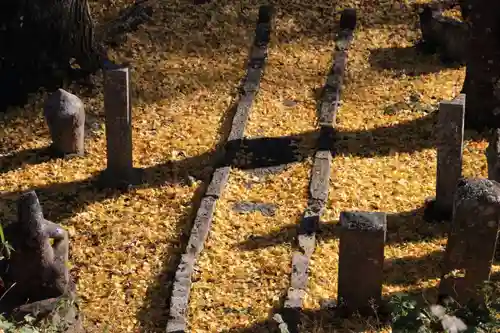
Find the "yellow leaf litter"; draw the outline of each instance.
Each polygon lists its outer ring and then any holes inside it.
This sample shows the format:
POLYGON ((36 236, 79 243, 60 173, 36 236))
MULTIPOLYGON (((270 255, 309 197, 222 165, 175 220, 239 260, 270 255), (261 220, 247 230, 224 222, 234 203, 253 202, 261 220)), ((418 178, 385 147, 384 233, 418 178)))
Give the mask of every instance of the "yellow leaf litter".
MULTIPOLYGON (((192 203, 198 196, 201 183, 185 183, 186 175, 208 175, 212 153, 219 140, 222 120, 235 95, 237 85, 242 78, 255 25, 258 1, 216 1, 203 5, 180 1, 154 2, 154 20, 128 36, 124 45, 110 52, 115 61, 131 63, 134 106, 133 115, 134 165, 148 169, 149 183, 127 194, 93 190, 84 181, 106 166, 104 127, 86 141, 87 156, 69 161, 56 160, 37 164, 23 163, 21 157, 0 179, 2 194, 35 188, 44 190, 40 198, 47 217, 68 227, 71 233, 71 262, 89 332, 162 332, 166 325, 166 293, 180 250, 182 235, 189 232, 189 221, 193 218, 192 203)), ((433 127, 434 113, 427 113, 439 100, 451 98, 459 92, 464 75, 463 69, 429 70, 437 67, 437 60, 396 53, 398 48, 410 47, 418 38, 417 20, 404 1, 331 1, 275 0, 276 11, 271 38, 268 65, 245 132, 248 137, 300 135, 305 152, 315 144, 316 92, 323 85, 332 57, 334 28, 341 8, 357 7, 359 22, 349 55, 346 82, 337 121, 341 139, 332 167, 329 199, 323 219, 325 224, 311 262, 309 288, 304 307, 311 312, 319 311, 321 300, 336 297, 338 241, 330 231, 342 210, 387 211, 389 227, 384 295, 402 291, 427 292, 439 282, 438 266, 445 244, 443 228, 421 222, 423 200, 434 193, 436 156, 433 127)), ((270 312, 279 305, 288 288, 294 228, 307 203, 307 191, 311 161, 309 157, 279 173, 258 180, 246 171, 232 170, 229 183, 217 205, 212 229, 195 274, 189 309, 191 332, 265 332, 270 312), (238 201, 259 201, 278 205, 275 215, 268 217, 260 213, 238 214, 231 209, 238 201)), ((41 112, 42 96, 24 109, 1 116, 1 154, 19 154, 28 149, 45 147, 51 142, 41 112)), ((486 177, 485 141, 468 132, 464 152, 464 175, 486 177)), ((91 1, 94 15, 101 21, 130 3, 125 1, 91 1)), ((103 93, 86 98, 75 86, 72 91, 84 100, 88 115, 103 116, 103 93)), ((14 218, 13 197, 0 203, 3 220, 14 218)), ((310 332, 335 332, 320 320, 308 324, 310 332)), ((356 329, 356 321, 345 322, 345 332, 356 329)))

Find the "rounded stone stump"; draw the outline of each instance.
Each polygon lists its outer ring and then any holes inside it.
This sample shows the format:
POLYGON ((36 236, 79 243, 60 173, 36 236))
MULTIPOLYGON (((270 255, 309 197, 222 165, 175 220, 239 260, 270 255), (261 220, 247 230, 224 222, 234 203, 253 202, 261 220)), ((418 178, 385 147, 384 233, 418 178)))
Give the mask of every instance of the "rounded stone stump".
POLYGON ((50 148, 50 152, 53 157, 71 157, 84 155, 84 135, 85 117, 84 104, 78 97, 62 89, 58 89, 47 98, 44 107, 44 116, 46 120, 52 140, 52 144, 50 148))

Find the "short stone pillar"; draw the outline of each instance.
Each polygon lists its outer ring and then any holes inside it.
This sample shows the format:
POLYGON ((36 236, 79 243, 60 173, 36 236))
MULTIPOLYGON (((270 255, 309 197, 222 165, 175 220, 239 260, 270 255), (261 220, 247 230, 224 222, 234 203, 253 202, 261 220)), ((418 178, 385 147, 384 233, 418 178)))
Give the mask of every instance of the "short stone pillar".
POLYGON ((489 144, 485 151, 486 159, 487 157, 488 173, 488 179, 493 180, 500 182, 500 129, 494 129, 491 136, 489 140, 489 144))
POLYGON ((51 152, 55 157, 68 157, 84 155, 84 136, 85 114, 83 102, 76 96, 62 89, 58 89, 47 98, 44 107, 44 114, 49 130, 52 139, 51 152))
POLYGON ((138 177, 137 170, 133 168, 132 141, 131 107, 129 73, 129 68, 122 66, 111 65, 105 70, 104 91, 104 98, 105 120, 107 151, 107 167, 101 178, 102 182, 107 186, 112 187, 126 187, 138 182, 138 177))
POLYGON ((340 219, 339 270, 338 283, 338 301, 340 313, 348 315, 358 312, 364 315, 374 315, 373 306, 380 306, 382 295, 384 251, 387 227, 386 214, 379 212, 341 212, 340 219))
POLYGON ((440 299, 450 296, 461 304, 466 304, 471 301, 479 304, 483 302, 483 295, 478 289, 484 281, 489 280, 494 255, 498 239, 500 215, 500 184, 494 181, 483 179, 463 179, 458 183, 453 212, 453 219, 446 249, 443 273, 439 289, 440 299))
POLYGON ((461 94, 455 99, 451 101, 444 101, 440 103, 439 107, 437 131, 438 140, 437 147, 437 166, 436 189, 436 200, 428 201, 425 214, 426 220, 450 220, 452 215, 454 196, 457 184, 462 174, 462 163, 464 128, 465 106, 465 94, 461 94))

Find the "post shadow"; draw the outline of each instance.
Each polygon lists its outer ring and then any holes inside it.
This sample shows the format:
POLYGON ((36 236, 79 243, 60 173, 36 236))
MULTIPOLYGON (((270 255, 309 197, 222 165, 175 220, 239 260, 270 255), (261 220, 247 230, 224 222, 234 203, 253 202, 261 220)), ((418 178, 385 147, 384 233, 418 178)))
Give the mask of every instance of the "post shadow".
POLYGON ((444 256, 444 247, 442 251, 434 251, 424 256, 408 256, 392 259, 386 259, 384 265, 384 275, 385 277, 384 284, 404 286, 410 286, 422 281, 438 278, 441 276, 441 267, 444 256))
MULTIPOLYGON (((407 243, 412 243, 444 237, 448 229, 448 225, 442 224, 429 224, 423 220, 424 207, 405 212, 387 215, 387 235, 386 244, 407 243)), ((238 244, 238 247, 243 250, 255 250, 272 246, 284 243, 292 243, 300 231, 298 222, 297 224, 291 224, 264 235, 252 235, 246 240, 238 244)), ((317 237, 319 241, 326 241, 332 239, 338 239, 339 233, 338 221, 332 222, 320 222, 317 233, 317 237)))
POLYGON ((138 320, 140 328, 140 332, 146 332, 150 333, 159 332, 164 332, 167 325, 169 308, 168 303, 170 299, 176 270, 178 266, 183 252, 188 242, 194 218, 203 198, 207 185, 205 183, 197 188, 192 198, 189 211, 180 218, 176 224, 175 233, 179 238, 176 243, 169 247, 162 257, 164 261, 161 272, 156 276, 154 282, 148 285, 145 298, 144 304, 140 309, 136 317, 138 320))
POLYGON ((42 148, 37 148, 24 150, 17 153, 11 154, 7 154, 0 157, 0 174, 6 173, 12 170, 15 170, 21 168, 25 165, 31 165, 43 163, 48 161, 52 159, 51 152, 49 147, 44 147, 42 148))
MULTIPOLYGON (((60 203, 58 206, 52 204, 52 209, 44 208, 47 218, 56 221, 70 217, 84 209, 89 204, 120 196, 127 189, 101 189, 99 181, 99 172, 83 180, 78 180, 65 183, 58 183, 34 188, 43 207, 45 202, 60 203)), ((168 183, 177 184, 188 184, 189 170, 199 171, 195 167, 206 166, 209 164, 210 153, 206 153, 179 161, 168 161, 159 165, 144 169, 144 183, 137 187, 142 188, 157 187, 168 183)), ((23 191, 17 191, 13 192, 0 194, 0 200, 5 202, 6 206, 15 210, 15 203, 18 197, 23 191)), ((203 179, 205 170, 202 167, 197 176, 203 179)))
POLYGON ((439 72, 447 68, 458 69, 463 67, 464 63, 454 62, 456 63, 445 63, 441 61, 437 55, 425 55, 419 43, 418 44, 410 47, 394 47, 374 49, 371 50, 369 58, 369 62, 372 68, 379 70, 390 70, 395 71, 395 75, 398 77, 403 75, 407 75, 413 77, 439 72))

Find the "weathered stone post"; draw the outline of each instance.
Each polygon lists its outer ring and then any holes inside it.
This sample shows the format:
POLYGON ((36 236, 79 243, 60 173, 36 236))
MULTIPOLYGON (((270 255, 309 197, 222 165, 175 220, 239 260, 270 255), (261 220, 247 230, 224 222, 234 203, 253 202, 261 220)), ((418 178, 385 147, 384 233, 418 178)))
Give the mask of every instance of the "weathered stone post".
POLYGON ((462 179, 459 183, 457 188, 453 213, 453 220, 448 240, 445 256, 443 274, 439 288, 440 298, 450 296, 463 305, 471 301, 482 304, 484 295, 477 289, 485 281, 489 280, 493 258, 498 239, 500 215, 500 184, 494 181, 483 179, 462 179))
POLYGON ((44 114, 49 130, 52 139, 51 152, 55 157, 65 157, 80 156, 84 154, 84 136, 85 114, 83 102, 76 96, 62 89, 58 89, 47 98, 44 107, 44 114))
POLYGON ((465 112, 465 95, 461 94, 452 101, 442 101, 439 106, 437 136, 438 136, 437 159, 436 196, 435 200, 428 202, 425 214, 427 220, 450 220, 452 215, 454 195, 457 184, 462 174, 462 162, 465 112))
POLYGON ((493 180, 500 182, 500 130, 498 128, 493 130, 492 136, 490 137, 489 144, 485 151, 486 159, 487 157, 488 171, 488 179, 493 180))
POLYGON ((0 311, 7 314, 17 320, 22 320, 27 314, 39 320, 48 319, 54 327, 60 328, 62 332, 83 332, 82 317, 75 301, 76 289, 75 284, 70 275, 68 265, 69 238, 66 230, 59 225, 45 219, 43 213, 42 208, 35 192, 31 191, 21 194, 18 203, 18 220, 6 226, 5 235, 14 250, 4 258, 9 269, 0 271, 0 277, 8 291, 4 294, 0 303, 0 311))
POLYGON ((383 277, 384 250, 387 226, 386 214, 379 212, 342 212, 340 216, 340 223, 341 229, 340 234, 339 257, 338 296, 339 310, 347 315, 357 312, 368 315, 373 313, 373 305, 379 306, 381 304, 383 277))
POLYGON ((107 153, 107 167, 103 175, 102 180, 107 186, 114 187, 119 187, 131 185, 137 182, 137 170, 133 168, 132 141, 131 109, 129 69, 124 66, 110 65, 105 71, 104 94, 105 123, 106 131, 107 153))

